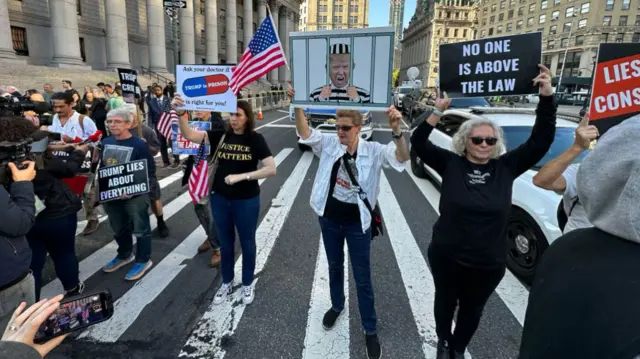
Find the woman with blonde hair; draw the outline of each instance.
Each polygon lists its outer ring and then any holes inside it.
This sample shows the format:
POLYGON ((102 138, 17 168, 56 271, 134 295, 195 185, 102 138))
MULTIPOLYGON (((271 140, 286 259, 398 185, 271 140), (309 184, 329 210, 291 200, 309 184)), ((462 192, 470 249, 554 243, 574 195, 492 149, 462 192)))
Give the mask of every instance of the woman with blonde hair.
POLYGON ((429 137, 451 101, 446 95, 442 99, 438 94, 433 111, 417 128, 411 138, 412 148, 422 160, 442 177, 441 197, 439 206, 440 216, 433 227, 433 237, 428 250, 428 257, 435 285, 434 313, 438 338, 437 359, 464 358, 464 353, 479 325, 484 306, 504 275, 506 270, 507 242, 506 231, 512 199, 512 189, 514 180, 533 166, 546 154, 554 140, 557 108, 551 83, 551 74, 545 66, 539 65, 540 73, 532 82, 541 89, 536 119, 530 138, 516 149, 504 153, 504 140, 501 128, 489 119, 483 118, 469 120, 463 123, 453 138, 453 152, 439 147, 430 141, 429 137), (455 330, 452 335, 452 321, 457 306, 458 310, 455 330))

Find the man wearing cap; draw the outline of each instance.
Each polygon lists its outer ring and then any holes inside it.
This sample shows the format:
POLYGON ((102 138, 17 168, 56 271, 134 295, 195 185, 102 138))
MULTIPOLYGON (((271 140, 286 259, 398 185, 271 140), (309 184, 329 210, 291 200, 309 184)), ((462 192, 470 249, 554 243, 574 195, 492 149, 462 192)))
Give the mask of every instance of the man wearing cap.
POLYGON ((319 87, 312 91, 310 95, 310 101, 318 102, 325 101, 343 101, 361 103, 370 103, 370 96, 368 91, 359 87, 353 86, 349 84, 351 68, 351 56, 348 44, 332 44, 329 49, 330 53, 329 64, 329 76, 331 81, 330 85, 319 87))

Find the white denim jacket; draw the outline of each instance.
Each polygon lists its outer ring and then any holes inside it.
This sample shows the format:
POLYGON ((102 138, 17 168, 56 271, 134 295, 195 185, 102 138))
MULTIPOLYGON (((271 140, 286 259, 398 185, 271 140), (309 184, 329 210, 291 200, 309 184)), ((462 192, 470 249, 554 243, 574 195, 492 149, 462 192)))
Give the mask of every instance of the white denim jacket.
MULTIPOLYGON (((395 154, 396 146, 393 141, 385 145, 375 142, 360 140, 358 144, 356 163, 359 184, 366 194, 371 206, 375 207, 380 190, 380 180, 382 167, 394 169, 400 173, 405 169, 404 165, 397 160, 395 154)), ((319 216, 323 215, 329 192, 331 172, 336 161, 340 160, 346 151, 346 146, 341 144, 335 134, 322 134, 319 130, 311 129, 311 135, 305 140, 300 138, 299 143, 310 146, 314 154, 319 157, 320 161, 311 194, 310 205, 319 216)), ((369 228, 371 223, 371 215, 363 201, 358 196, 358 203, 363 233, 369 228)))

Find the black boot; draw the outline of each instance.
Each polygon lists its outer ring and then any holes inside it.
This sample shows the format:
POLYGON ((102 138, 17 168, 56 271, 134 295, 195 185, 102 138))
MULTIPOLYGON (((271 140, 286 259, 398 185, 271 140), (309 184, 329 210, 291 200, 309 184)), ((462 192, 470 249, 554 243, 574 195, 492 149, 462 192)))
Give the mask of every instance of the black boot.
POLYGON ((436 359, 450 359, 450 350, 448 342, 445 340, 438 340, 437 347, 437 352, 436 359))
POLYGON ((465 359, 464 352, 461 353, 453 349, 450 349, 450 359, 465 359))

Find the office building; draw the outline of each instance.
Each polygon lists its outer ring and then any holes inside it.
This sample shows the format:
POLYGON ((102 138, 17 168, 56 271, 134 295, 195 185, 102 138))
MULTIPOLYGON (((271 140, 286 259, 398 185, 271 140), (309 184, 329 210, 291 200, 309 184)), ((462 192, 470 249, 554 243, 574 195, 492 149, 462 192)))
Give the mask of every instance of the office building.
POLYGON ((394 42, 394 69, 400 68, 401 52, 401 43, 403 28, 404 4, 404 0, 390 0, 389 17, 389 25, 393 28, 395 33, 394 42))
POLYGON ((300 18, 299 27, 300 31, 310 31, 340 29, 368 27, 369 0, 303 0, 300 7, 300 18))

